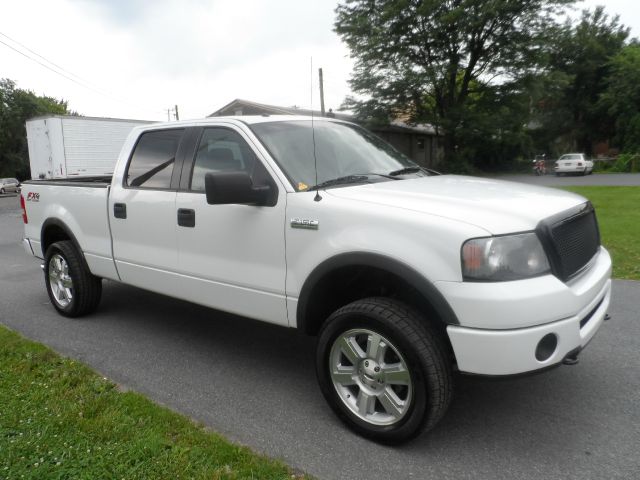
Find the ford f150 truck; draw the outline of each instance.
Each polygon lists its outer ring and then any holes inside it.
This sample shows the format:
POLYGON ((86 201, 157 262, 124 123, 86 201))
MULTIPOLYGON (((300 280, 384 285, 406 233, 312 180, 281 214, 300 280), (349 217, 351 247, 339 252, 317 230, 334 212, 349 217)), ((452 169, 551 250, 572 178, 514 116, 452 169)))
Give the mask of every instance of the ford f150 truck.
POLYGON ((487 179, 439 174, 422 168, 359 126, 332 119, 286 116, 218 118, 135 127, 123 146, 112 178, 25 181, 21 197, 25 227, 24 246, 29 253, 43 260, 44 278, 52 305, 63 315, 74 317, 90 313, 99 305, 102 279, 117 281, 239 315, 302 330, 317 337, 316 372, 321 391, 336 414, 358 433, 383 442, 398 443, 436 424, 451 402, 454 372, 491 376, 505 376, 539 371, 574 360, 604 322, 610 299, 611 259, 601 243, 594 207, 584 198, 568 192, 487 179))

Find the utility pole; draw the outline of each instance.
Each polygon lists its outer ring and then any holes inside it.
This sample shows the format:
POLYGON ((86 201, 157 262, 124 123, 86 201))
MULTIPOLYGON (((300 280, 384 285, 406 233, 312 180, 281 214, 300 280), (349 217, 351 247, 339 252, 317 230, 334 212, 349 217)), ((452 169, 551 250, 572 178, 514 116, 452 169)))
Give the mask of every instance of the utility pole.
POLYGON ((324 92, 323 87, 323 73, 322 68, 319 68, 319 82, 320 94, 321 112, 321 116, 325 116, 324 92))
POLYGON ((174 108, 170 108, 166 109, 167 113, 167 121, 171 121, 171 115, 173 114, 174 119, 177 121, 179 120, 179 116, 178 105, 174 105, 174 108))

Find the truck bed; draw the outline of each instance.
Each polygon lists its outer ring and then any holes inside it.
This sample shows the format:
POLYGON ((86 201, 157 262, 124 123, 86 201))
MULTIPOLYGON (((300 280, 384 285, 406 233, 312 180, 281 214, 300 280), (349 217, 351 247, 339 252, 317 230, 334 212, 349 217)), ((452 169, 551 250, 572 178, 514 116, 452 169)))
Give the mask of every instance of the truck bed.
POLYGON ((23 198, 28 221, 25 227, 25 238, 29 241, 35 255, 43 259, 47 248, 47 233, 61 228, 72 238, 82 252, 93 274, 107 278, 118 279, 113 262, 111 247, 111 235, 108 214, 108 198, 111 176, 56 179, 30 180, 23 183, 21 193, 23 198))

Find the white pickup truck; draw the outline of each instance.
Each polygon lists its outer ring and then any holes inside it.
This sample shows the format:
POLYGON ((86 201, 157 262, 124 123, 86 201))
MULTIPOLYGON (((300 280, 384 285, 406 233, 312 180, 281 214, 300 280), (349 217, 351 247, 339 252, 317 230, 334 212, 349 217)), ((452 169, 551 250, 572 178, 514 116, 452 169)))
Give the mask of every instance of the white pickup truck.
POLYGON ((361 127, 337 120, 287 116, 220 118, 135 127, 123 147, 112 178, 28 181, 23 184, 22 197, 26 251, 43 260, 45 283, 54 308, 70 318, 90 313, 99 305, 102 279, 117 281, 239 315, 294 328, 318 337, 316 371, 322 394, 339 417, 358 433, 383 442, 398 443, 434 426, 447 409, 452 397, 454 372, 492 376, 524 374, 575 361, 578 353, 592 338, 605 319, 610 300, 611 257, 601 245, 595 211, 586 199, 568 192, 494 180, 438 174, 422 168, 361 127))

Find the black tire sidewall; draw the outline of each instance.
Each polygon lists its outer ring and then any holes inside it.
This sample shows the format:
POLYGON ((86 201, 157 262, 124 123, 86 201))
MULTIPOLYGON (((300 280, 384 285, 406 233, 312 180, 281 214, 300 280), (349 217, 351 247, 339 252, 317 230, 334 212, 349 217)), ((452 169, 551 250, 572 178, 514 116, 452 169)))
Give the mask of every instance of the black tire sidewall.
POLYGON ((331 316, 319 339, 316 358, 316 372, 321 390, 330 406, 339 417, 352 428, 362 435, 384 443, 397 443, 408 440, 417 434, 425 422, 429 404, 427 379, 428 373, 416 349, 397 326, 374 314, 366 314, 362 312, 348 312, 342 313, 338 312, 331 316), (388 339, 399 351, 407 364, 411 377, 413 391, 411 404, 405 416, 396 424, 385 426, 379 426, 370 424, 357 417, 343 402, 336 391, 329 373, 329 356, 333 343, 338 336, 347 331, 355 328, 363 328, 379 333, 388 339))

